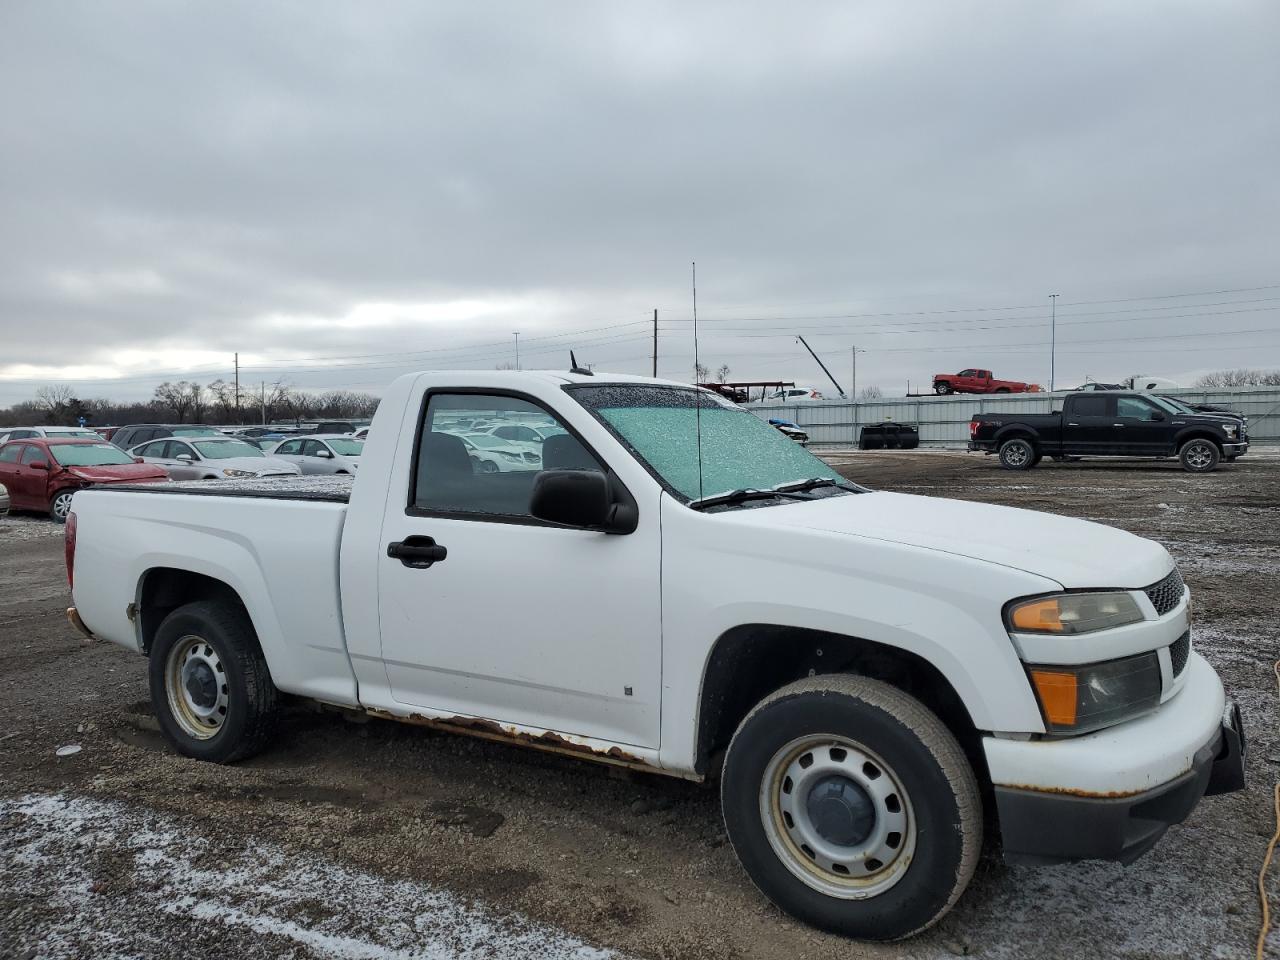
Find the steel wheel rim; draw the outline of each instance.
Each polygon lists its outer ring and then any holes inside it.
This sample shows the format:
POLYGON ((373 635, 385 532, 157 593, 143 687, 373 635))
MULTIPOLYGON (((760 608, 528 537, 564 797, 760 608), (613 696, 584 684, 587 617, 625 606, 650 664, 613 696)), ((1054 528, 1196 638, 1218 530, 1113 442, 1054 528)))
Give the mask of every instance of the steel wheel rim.
POLYGON ((185 734, 199 740, 211 739, 219 733, 225 721, 229 705, 228 681, 225 670, 215 649, 202 638, 190 634, 181 638, 170 651, 166 662, 165 687, 171 714, 185 734))
POLYGON ((70 511, 70 505, 73 494, 65 493, 60 493, 53 499, 52 509, 55 517, 64 520, 70 511))
POLYGON ((1013 444, 1005 451, 1005 459, 1008 464, 1015 466, 1020 466, 1028 462, 1029 456, 1025 447, 1019 444, 1013 444))
POLYGON ((1208 466, 1212 461, 1212 455, 1207 443, 1200 441, 1191 445, 1187 452, 1187 461, 1192 467, 1202 468, 1208 466))
POLYGON ((762 778, 759 802, 762 821, 771 849, 791 874, 814 890, 839 899, 861 900, 882 894, 902 880, 913 859, 916 842, 916 824, 909 797, 892 767, 863 745, 843 736, 820 734, 798 738, 780 748, 771 759, 762 778), (854 844, 840 844, 825 836, 811 816, 809 804, 813 789, 834 778, 849 780, 864 792, 876 815, 867 835, 854 844))

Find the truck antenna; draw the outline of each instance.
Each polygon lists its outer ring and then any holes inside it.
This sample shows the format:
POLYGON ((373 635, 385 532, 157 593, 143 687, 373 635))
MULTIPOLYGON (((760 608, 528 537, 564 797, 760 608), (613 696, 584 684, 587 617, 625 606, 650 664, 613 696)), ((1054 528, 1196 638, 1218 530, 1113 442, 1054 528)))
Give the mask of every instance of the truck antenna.
POLYGON ((571 364, 570 373, 582 375, 593 376, 594 374, 592 369, 580 367, 577 362, 573 351, 571 349, 571 364))
POLYGON ((698 480, 698 500, 702 499, 704 494, 703 487, 703 469, 701 439, 701 422, 700 414, 702 402, 701 386, 698 384, 700 368, 698 350, 697 319, 696 274, 696 262, 692 262, 692 298, 693 312, 692 321, 694 348, 695 372, 695 413, 698 480))

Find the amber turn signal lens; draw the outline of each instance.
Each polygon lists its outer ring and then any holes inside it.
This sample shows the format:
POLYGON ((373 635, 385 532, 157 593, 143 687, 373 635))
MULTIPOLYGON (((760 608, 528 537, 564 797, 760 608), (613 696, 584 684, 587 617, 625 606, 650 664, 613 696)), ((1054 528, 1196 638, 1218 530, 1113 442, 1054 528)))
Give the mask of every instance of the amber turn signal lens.
POLYGON ((1041 705, 1047 719, 1052 725, 1069 727, 1076 725, 1078 700, 1077 691, 1078 679, 1076 673, 1042 670, 1037 669, 1030 672, 1041 705))
POLYGON ((1011 623, 1015 630, 1033 632, 1059 632, 1063 630, 1058 597, 1020 605, 1012 611, 1011 623))

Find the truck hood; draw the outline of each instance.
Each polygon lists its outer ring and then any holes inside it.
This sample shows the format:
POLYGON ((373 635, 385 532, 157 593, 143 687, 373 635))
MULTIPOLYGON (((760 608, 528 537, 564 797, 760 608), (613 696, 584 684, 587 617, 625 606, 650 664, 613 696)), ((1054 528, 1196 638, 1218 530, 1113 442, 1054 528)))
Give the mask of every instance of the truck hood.
POLYGON ((68 473, 84 481, 95 483, 104 483, 167 479, 167 475, 164 470, 151 464, 132 464, 71 466, 65 468, 68 473))
POLYGON ((1055 581, 1067 588, 1141 589, 1165 577, 1175 564, 1162 545, 1106 525, 1029 510, 940 498, 880 492, 832 497, 817 501, 735 511, 736 516, 747 522, 793 529, 807 529, 902 544, 954 554, 1028 572, 1055 581))

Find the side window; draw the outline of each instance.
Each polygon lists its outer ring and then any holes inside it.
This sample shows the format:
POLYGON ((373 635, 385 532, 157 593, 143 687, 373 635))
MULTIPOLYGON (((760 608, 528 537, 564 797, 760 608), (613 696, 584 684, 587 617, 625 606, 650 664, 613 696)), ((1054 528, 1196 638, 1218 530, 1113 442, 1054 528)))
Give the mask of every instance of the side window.
POLYGON ((42 449, 34 445, 24 445, 21 458, 21 463, 25 465, 40 460, 47 460, 47 457, 42 449))
POLYGON ((957 376, 966 377, 971 377, 976 375, 976 372, 972 369, 967 369, 961 371, 957 376))
POLYGON ((11 463, 17 463, 25 445, 7 443, 3 446, 0 446, 0 462, 11 463))
POLYGON ((10 435, 9 439, 21 439, 32 438, 36 436, 35 431, 29 430, 15 430, 10 435))
POLYGON ((297 440, 290 440, 283 443, 275 452, 282 455, 299 455, 302 441, 297 440))
POLYGON ((302 455, 310 457, 319 457, 324 446, 318 441, 312 440, 308 440, 303 443, 302 455))
POLYGON ((1110 398, 1103 396, 1076 396, 1071 399, 1069 411, 1071 415, 1085 417, 1092 416, 1107 417, 1110 398))
POLYGON ((1117 398, 1117 417, 1150 421, 1155 419, 1154 415, 1155 411, 1153 406, 1142 398, 1125 396, 1117 398))
POLYGON ((501 396, 441 393, 431 395, 425 411, 415 460, 410 505, 417 510, 432 513, 469 513, 483 516, 528 517, 530 497, 537 472, 546 469, 583 469, 603 471, 601 464, 583 444, 566 431, 530 445, 513 445, 502 437, 488 434, 468 433, 464 426, 479 420, 529 419, 531 415, 549 417, 549 412, 527 400, 501 396))

